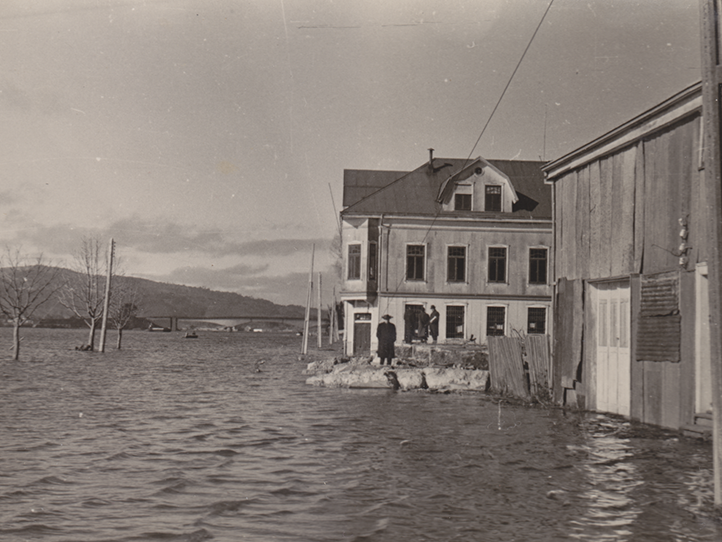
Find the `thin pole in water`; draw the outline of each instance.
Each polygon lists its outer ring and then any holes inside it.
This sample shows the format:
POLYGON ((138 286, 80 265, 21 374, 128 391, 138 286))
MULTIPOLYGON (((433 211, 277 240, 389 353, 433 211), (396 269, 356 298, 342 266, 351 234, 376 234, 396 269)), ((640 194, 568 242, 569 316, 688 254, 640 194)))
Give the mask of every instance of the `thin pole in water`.
POLYGON ((322 348, 322 296, 321 291, 322 275, 320 271, 318 274, 318 281, 317 304, 317 345, 319 349, 322 348))
POLYGON ((315 249, 315 244, 312 245, 311 265, 309 277, 309 281, 307 295, 307 299, 304 323, 302 347, 302 354, 307 354, 308 350, 308 338, 310 323, 310 309, 312 297, 313 283, 313 272, 315 249))
POLYGON ((105 348, 106 335, 107 331, 107 323, 111 290, 111 282, 114 253, 114 241, 111 237, 110 242, 108 256, 107 274, 102 320, 100 343, 100 347, 99 348, 100 352, 104 352, 105 348))

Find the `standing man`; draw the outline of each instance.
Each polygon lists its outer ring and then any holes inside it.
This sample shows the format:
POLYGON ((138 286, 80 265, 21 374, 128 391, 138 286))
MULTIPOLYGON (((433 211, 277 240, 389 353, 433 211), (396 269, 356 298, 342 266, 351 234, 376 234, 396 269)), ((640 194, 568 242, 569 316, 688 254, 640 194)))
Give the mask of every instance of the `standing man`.
POLYGON ((419 339, 422 343, 426 343, 428 339, 429 332, 428 325, 429 327, 430 318, 428 312, 427 314, 425 310, 422 306, 419 310, 419 326, 418 331, 419 339))
POLYGON ((392 359, 395 357, 394 344, 396 340, 396 330, 395 325, 390 322, 392 317, 387 314, 381 317, 383 321, 378 325, 376 334, 378 341, 378 348, 377 352, 380 359, 380 363, 383 367, 385 360, 389 366, 392 364, 392 359))
POLYGON ((434 305, 431 305, 431 311, 429 323, 429 332, 432 338, 432 342, 434 345, 437 341, 439 327, 439 318, 440 316, 434 305))

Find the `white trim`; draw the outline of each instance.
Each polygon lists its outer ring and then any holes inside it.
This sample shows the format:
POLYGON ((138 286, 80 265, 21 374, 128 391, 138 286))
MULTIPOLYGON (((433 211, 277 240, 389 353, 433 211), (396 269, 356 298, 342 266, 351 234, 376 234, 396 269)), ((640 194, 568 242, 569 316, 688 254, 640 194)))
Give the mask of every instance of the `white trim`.
POLYGON ((428 264, 429 260, 428 247, 428 243, 418 242, 406 242, 404 245, 404 252, 403 256, 404 260, 403 267, 403 273, 404 283, 428 283, 428 264), (408 246, 424 246, 423 277, 422 279, 408 279, 408 246))
POLYGON ((469 265, 470 245, 468 244, 450 243, 452 244, 446 244, 446 257, 445 262, 446 266, 445 279, 446 284, 469 284, 469 265), (464 281, 454 280, 450 280, 449 273, 449 248, 465 248, 464 261, 464 281))
POLYGON ((527 255, 527 286, 533 287, 540 286, 549 286, 550 268, 550 261, 551 247, 542 245, 536 245, 534 246, 528 246, 527 255), (533 283, 530 280, 530 270, 531 256, 530 252, 534 249, 544 249, 547 251, 546 264, 546 281, 542 283, 541 282, 533 283))
POLYGON ((508 332, 509 330, 509 304, 506 304, 495 302, 484 304, 483 311, 483 325, 482 330, 485 337, 489 336, 487 332, 488 332, 488 308, 504 308, 504 321, 503 325, 504 327, 502 336, 509 336, 508 332))
POLYGON ((503 284, 510 285, 509 272, 510 249, 509 245, 497 244, 493 244, 491 245, 486 245, 485 257, 486 261, 486 270, 484 284, 503 284), (490 251, 491 248, 505 248, 504 275, 504 281, 489 281, 490 251))
POLYGON ((345 280, 350 282, 357 281, 361 281, 363 274, 363 241, 354 241, 347 243, 346 256, 345 260, 346 262, 345 276, 345 280), (350 264, 350 255, 349 251, 351 246, 359 246, 360 248, 358 258, 359 256, 359 276, 355 278, 349 278, 350 264))

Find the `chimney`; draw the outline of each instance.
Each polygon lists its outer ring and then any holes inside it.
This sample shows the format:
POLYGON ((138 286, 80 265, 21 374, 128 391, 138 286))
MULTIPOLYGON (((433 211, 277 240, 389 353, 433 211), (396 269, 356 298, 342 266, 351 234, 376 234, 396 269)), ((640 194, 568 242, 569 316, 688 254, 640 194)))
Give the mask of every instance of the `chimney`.
POLYGON ((432 171, 434 169, 433 160, 434 160, 433 153, 434 149, 433 148, 429 148, 429 167, 432 171))

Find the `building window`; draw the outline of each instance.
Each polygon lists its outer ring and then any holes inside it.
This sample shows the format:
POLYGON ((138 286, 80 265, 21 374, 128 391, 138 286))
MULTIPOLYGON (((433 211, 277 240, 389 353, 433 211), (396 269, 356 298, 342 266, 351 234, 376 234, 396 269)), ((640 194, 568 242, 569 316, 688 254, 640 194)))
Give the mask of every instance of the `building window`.
POLYGON ((529 284, 546 284, 547 280, 547 248, 531 248, 529 255, 529 284))
POLYGON ((424 273, 425 245, 407 245, 407 267, 406 280, 424 280, 424 273))
POLYGON ((466 247, 448 247, 448 272, 447 274, 449 282, 465 282, 465 271, 466 247))
POLYGON ((505 324, 505 307, 487 307, 487 336, 504 336, 505 324))
POLYGON ((460 211, 470 211, 472 207, 472 198, 471 194, 455 194, 455 210, 460 211))
POLYGON ((369 242, 368 268, 368 273, 369 281, 373 281, 377 280, 377 242, 369 242))
POLYGON ((361 278, 361 244, 352 244, 348 246, 348 280, 357 280, 361 278))
POLYGON ((499 185, 489 185, 485 187, 485 211, 492 212, 501 212, 502 208, 502 187, 499 185))
POLYGON ((493 282, 502 283, 506 281, 506 247, 489 247, 489 269, 488 278, 489 282, 493 282))
POLYGON ((530 307, 528 310, 528 315, 527 334, 543 334, 547 331, 545 329, 546 317, 546 308, 538 308, 530 307))
POLYGON ((464 338, 464 306, 448 306, 446 309, 446 338, 464 338))

